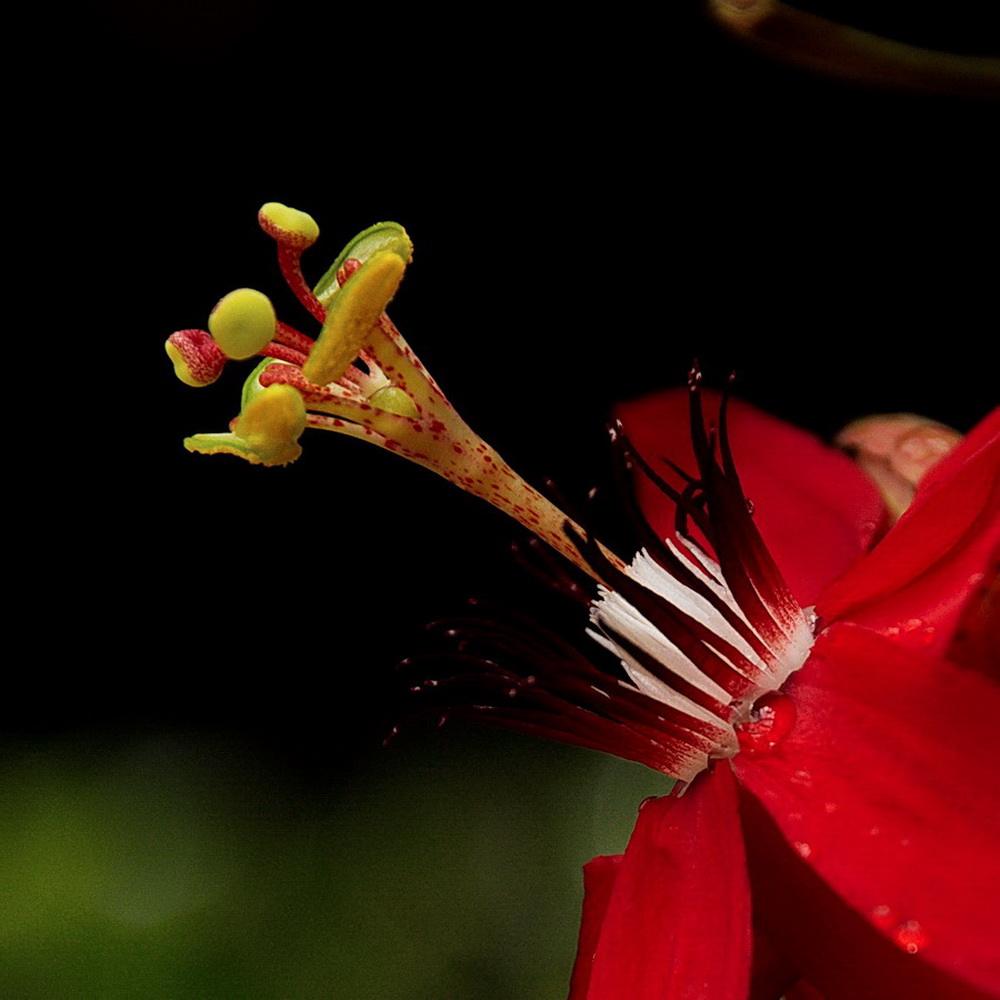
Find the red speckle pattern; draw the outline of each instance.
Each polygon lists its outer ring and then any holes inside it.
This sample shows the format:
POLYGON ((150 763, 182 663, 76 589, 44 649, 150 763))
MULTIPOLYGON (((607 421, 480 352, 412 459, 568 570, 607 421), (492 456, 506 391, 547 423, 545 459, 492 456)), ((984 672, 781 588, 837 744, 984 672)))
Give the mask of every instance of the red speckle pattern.
POLYGON ((227 361, 226 357, 208 332, 200 329, 188 329, 175 332, 168 338, 168 342, 179 352, 193 378, 202 385, 207 385, 215 381, 221 373, 227 361))

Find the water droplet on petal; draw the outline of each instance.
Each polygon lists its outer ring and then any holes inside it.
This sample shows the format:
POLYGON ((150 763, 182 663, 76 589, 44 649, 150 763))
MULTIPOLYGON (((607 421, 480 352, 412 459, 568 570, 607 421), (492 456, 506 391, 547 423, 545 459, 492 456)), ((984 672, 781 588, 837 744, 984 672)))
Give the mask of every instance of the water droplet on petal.
POLYGON ((888 905, 882 904, 873 908, 870 915, 873 923, 878 927, 886 931, 898 923, 898 919, 894 911, 888 905))
POLYGON ((909 954, 916 954, 926 947, 928 941, 927 936, 919 922, 915 920, 908 920, 898 925, 893 934, 893 938, 897 945, 909 954))
POLYGON ((793 846, 800 856, 805 859, 811 857, 813 851, 811 845, 805 842, 796 841, 793 846))
POLYGON ((779 692, 771 692, 758 699, 751 712, 750 720, 737 726, 737 731, 741 750, 751 754, 770 752, 777 747, 793 728, 796 720, 796 711, 794 703, 790 697, 779 692))

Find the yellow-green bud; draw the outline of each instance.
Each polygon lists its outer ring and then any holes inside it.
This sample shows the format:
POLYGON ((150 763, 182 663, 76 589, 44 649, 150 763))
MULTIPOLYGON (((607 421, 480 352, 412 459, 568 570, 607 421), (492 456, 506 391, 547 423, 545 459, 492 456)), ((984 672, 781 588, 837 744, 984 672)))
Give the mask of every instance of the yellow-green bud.
POLYGON ((369 397, 369 402, 383 410, 406 417, 415 417, 419 414, 416 405, 411 397, 399 387, 390 385, 378 390, 369 397))

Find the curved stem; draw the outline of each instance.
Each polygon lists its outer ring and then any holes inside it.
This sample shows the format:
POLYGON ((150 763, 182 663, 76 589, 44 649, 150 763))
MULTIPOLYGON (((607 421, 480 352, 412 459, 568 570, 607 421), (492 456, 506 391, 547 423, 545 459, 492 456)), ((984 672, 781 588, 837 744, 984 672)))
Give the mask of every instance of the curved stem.
POLYGON ((968 96, 1000 96, 1000 59, 960 54, 918 47, 835 22, 775 0, 708 0, 708 11, 717 22, 767 55, 834 76, 845 77, 863 83, 968 96))

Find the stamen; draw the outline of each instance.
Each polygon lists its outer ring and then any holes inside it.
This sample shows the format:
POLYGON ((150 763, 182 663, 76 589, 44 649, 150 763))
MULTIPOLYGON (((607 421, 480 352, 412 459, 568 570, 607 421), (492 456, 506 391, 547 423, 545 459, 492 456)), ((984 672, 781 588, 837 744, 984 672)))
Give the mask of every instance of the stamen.
POLYGON ((307 357, 299 351, 273 341, 258 352, 259 355, 283 361, 293 365, 301 366, 306 363, 307 357))
POLYGON ((395 252, 383 251, 373 256, 344 286, 330 304, 320 336, 303 371, 309 381, 324 384, 340 379, 368 341, 370 332, 399 286, 406 264, 395 252))

